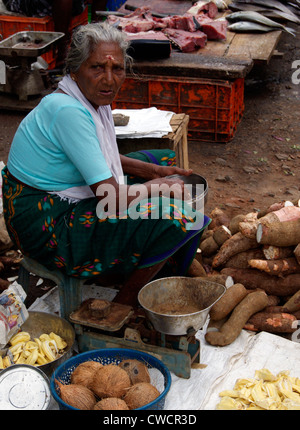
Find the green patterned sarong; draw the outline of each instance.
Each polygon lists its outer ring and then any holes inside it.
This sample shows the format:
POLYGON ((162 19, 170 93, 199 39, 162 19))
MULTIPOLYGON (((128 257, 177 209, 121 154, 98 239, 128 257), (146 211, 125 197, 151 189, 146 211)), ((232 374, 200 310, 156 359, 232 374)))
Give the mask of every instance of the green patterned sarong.
MULTIPOLYGON (((84 199, 77 203, 72 203, 57 196, 25 186, 15 181, 4 167, 2 172, 3 180, 3 205, 5 221, 9 235, 14 243, 24 254, 38 261, 50 270, 61 269, 68 275, 83 278, 98 276, 118 275, 125 279, 137 268, 149 267, 167 259, 168 275, 179 276, 185 275, 195 255, 203 231, 210 221, 205 215, 195 218, 195 212, 188 204, 183 207, 181 201, 158 197, 150 200, 143 200, 133 209, 129 209, 110 218, 99 209, 97 198, 84 199), (136 217, 130 216, 133 210, 136 217)), ((127 156, 149 162, 168 165, 175 165, 175 155, 173 151, 152 151, 132 153, 127 156)), ((127 183, 139 183, 138 178, 128 177, 127 183)))

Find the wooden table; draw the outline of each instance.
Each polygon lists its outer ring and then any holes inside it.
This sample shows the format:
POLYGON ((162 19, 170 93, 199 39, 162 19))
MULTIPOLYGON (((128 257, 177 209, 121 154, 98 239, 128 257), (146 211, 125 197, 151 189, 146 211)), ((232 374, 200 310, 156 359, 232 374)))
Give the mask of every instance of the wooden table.
MULTIPOLYGON (((224 41, 208 41, 206 46, 191 54, 173 51, 169 59, 153 61, 137 61, 136 66, 138 71, 150 75, 160 74, 174 76, 182 76, 197 77, 215 79, 233 79, 246 77, 254 65, 259 63, 268 64, 275 51, 281 35, 282 31, 277 31, 261 34, 252 34, 254 33, 240 34, 227 30, 227 39, 224 41)), ((167 0, 127 0, 119 10, 127 14, 126 5, 131 5, 135 7, 149 6, 151 12, 170 14, 174 14, 183 15, 191 6, 191 1, 167 0)), ((218 18, 225 14, 220 13, 218 18)))
POLYGON ((176 154, 176 166, 189 170, 188 150, 187 131, 189 119, 189 116, 184 114, 174 114, 171 119, 170 124, 172 128, 172 132, 169 133, 161 138, 133 138, 117 139, 119 150, 121 154, 125 154, 134 151, 152 149, 160 149, 169 148, 174 150, 176 154))

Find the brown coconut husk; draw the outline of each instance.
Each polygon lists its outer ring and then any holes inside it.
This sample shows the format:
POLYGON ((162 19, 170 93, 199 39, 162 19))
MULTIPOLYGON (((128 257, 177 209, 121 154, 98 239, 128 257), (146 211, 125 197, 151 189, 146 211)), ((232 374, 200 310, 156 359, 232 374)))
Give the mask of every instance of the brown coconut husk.
POLYGON ((150 383, 150 377, 148 369, 146 365, 140 361, 136 359, 127 359, 122 361, 119 365, 120 367, 126 371, 129 376, 132 385, 133 385, 140 382, 146 382, 150 383))
POLYGON ((129 408, 124 400, 118 398, 112 397, 110 398, 106 398, 101 400, 95 404, 94 409, 95 410, 129 410, 129 408))
POLYGON ((97 401, 92 391, 88 388, 84 386, 75 384, 64 384, 57 380, 55 381, 59 388, 61 398, 64 402, 73 407, 80 410, 93 410, 94 407, 97 401))
POLYGON ((104 366, 100 363, 92 360, 88 360, 90 361, 83 362, 78 365, 72 373, 71 376, 70 380, 72 384, 76 384, 85 386, 89 388, 90 388, 92 382, 94 377, 95 372, 104 366))
POLYGON ((142 407, 151 402, 155 400, 160 394, 160 392, 153 385, 149 383, 142 382, 134 385, 129 389, 124 397, 124 400, 130 409, 136 409, 142 407))
POLYGON ((90 387, 94 394, 100 398, 115 397, 122 398, 128 389, 131 385, 130 379, 126 371, 121 368, 115 364, 108 364, 99 369, 95 372, 93 380, 90 387))

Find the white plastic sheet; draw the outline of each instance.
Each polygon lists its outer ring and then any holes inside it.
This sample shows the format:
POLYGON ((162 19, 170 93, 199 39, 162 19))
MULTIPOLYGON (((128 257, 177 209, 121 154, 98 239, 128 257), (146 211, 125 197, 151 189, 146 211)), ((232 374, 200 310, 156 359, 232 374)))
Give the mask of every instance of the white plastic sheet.
MULTIPOLYGON (((204 368, 191 369, 191 375, 189 379, 181 378, 172 373, 172 381, 170 390, 166 398, 165 410, 184 410, 188 411, 203 410, 214 410, 220 400, 219 393, 226 389, 232 389, 238 378, 254 378, 255 371, 267 367, 272 373, 276 374, 284 370, 290 370, 290 376, 300 377, 300 342, 291 341, 280 336, 264 332, 256 334, 243 330, 233 343, 224 347, 215 347, 208 344, 204 338, 208 322, 197 334, 200 344, 200 363, 204 368)), ((59 297, 57 288, 55 288, 36 301, 29 309, 56 313, 59 309, 59 297)), ((88 297, 100 298, 112 301, 116 293, 116 289, 105 288, 98 286, 85 286, 83 290, 83 300, 88 297)))

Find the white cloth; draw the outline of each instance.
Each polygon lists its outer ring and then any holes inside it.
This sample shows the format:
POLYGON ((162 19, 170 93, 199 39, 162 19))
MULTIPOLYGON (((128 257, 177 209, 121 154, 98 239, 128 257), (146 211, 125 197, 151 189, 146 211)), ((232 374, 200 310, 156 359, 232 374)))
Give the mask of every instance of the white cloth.
POLYGON ((125 126, 116 126, 115 129, 116 135, 118 139, 127 138, 143 138, 147 137, 160 138, 173 131, 170 122, 170 121, 175 112, 159 110, 155 107, 149 107, 151 108, 137 109, 116 109, 112 111, 112 114, 122 114, 129 117, 129 123, 125 126))
MULTIPOLYGON (((101 106, 96 111, 80 90, 77 84, 73 81, 69 75, 67 75, 58 83, 58 88, 79 101, 91 114, 96 127, 96 131, 100 147, 108 166, 117 182, 123 185, 124 181, 124 175, 119 154, 111 109, 109 105, 101 106)), ((64 199, 67 199, 73 202, 86 198, 95 197, 89 186, 85 186, 68 188, 69 189, 53 193, 64 199)))

